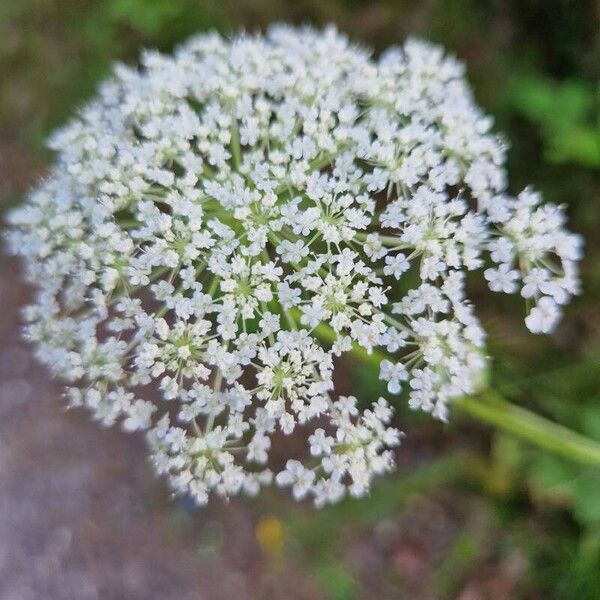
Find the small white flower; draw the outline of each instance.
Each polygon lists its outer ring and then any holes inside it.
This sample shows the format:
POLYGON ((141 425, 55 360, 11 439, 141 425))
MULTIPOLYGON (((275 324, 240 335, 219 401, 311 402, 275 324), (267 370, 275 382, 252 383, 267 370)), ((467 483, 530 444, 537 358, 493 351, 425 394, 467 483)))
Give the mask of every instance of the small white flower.
POLYGON ((276 479, 277 484, 282 487, 288 486, 292 486, 293 495, 296 500, 302 500, 309 492, 315 479, 315 473, 311 470, 306 469, 298 460, 288 460, 286 464, 285 470, 277 474, 276 479))
POLYGON ((315 456, 319 456, 323 454, 330 454, 334 439, 331 437, 326 435, 324 430, 322 428, 318 428, 309 438, 310 450, 311 455, 315 456))
POLYGON ((560 312, 559 308, 553 299, 547 296, 543 296, 539 301, 537 305, 530 311, 529 315, 525 318, 525 322, 529 330, 533 333, 551 333, 554 329, 560 316, 560 312))
POLYGON ((127 416, 123 422, 123 428, 127 431, 134 431, 140 429, 146 429, 150 427, 152 414, 156 411, 156 406, 150 402, 141 400, 137 400, 125 410, 127 416))
POLYGON ((490 289, 495 292, 512 293, 516 291, 517 287, 516 282, 519 278, 519 274, 516 270, 512 269, 506 264, 502 264, 497 268, 492 268, 485 270, 484 275, 487 280, 488 280, 490 289))
POLYGON ((380 364, 380 379, 388 382, 388 391, 393 394, 399 394, 401 387, 401 382, 408 380, 408 373, 405 366, 401 363, 397 363, 395 364, 388 360, 383 360, 380 364))
POLYGON ((523 280, 524 285, 521 291, 521 295, 525 298, 533 298, 540 290, 544 283, 548 281, 549 274, 546 269, 534 268, 530 272, 524 275, 523 280))
POLYGON ((399 253, 394 256, 389 256, 389 255, 385 257, 385 263, 386 265, 383 270, 384 274, 393 276, 395 279, 399 279, 401 275, 405 272, 410 268, 410 264, 404 254, 399 253))

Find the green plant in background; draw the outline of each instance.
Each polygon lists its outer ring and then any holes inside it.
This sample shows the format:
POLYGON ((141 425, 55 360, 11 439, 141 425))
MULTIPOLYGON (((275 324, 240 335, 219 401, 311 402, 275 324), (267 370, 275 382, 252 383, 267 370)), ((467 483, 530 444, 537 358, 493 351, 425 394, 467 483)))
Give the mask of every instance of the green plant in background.
POLYGON ((600 169, 600 84, 596 85, 576 80, 559 83, 533 75, 516 78, 513 82, 508 97, 511 107, 520 115, 538 125, 544 142, 545 154, 550 162, 571 162, 587 168, 600 169))

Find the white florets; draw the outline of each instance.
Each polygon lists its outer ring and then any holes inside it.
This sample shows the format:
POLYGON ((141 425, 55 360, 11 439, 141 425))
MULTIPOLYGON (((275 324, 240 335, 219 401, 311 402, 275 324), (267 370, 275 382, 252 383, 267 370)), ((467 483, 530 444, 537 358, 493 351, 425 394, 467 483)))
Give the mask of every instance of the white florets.
POLYGON ((427 43, 411 40, 376 59, 335 31, 277 27, 266 35, 226 40, 215 34, 197 36, 169 56, 147 51, 140 70, 119 65, 91 103, 50 141, 58 159, 50 175, 11 216, 10 247, 25 258, 28 279, 39 287, 34 304, 26 309, 27 337, 35 343, 40 360, 69 382, 69 404, 87 406, 102 424, 120 422, 126 431, 146 430, 157 471, 168 475, 174 489, 204 503, 212 491, 225 497, 242 492, 253 494, 274 479, 267 463, 275 432, 306 434, 306 457, 292 458, 274 478, 279 485, 291 487, 295 498, 312 497, 318 506, 368 492, 372 477, 389 470, 401 435, 391 424, 392 410, 383 399, 364 411, 353 397, 333 395, 334 359, 355 346, 388 354, 379 371, 391 395, 406 391, 410 405, 446 420, 452 398, 474 392, 484 362, 484 333, 465 295, 465 272, 482 268, 493 292, 521 293, 531 307, 525 321, 531 332, 552 332, 564 304, 579 290, 576 265, 581 253, 581 238, 564 230, 564 212, 529 189, 512 199, 505 192, 504 147, 490 131, 492 121, 476 107, 464 79, 462 65, 427 43), (330 342, 320 342, 319 332, 328 329, 330 342))

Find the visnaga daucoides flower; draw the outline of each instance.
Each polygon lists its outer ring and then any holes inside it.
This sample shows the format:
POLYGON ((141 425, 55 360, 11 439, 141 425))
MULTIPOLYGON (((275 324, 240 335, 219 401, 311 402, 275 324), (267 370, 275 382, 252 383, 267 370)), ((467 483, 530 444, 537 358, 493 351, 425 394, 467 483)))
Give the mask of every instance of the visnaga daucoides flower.
POLYGON ((504 145, 491 131, 491 120, 475 106, 460 63, 426 42, 411 40, 376 59, 331 28, 323 31, 275 26, 264 36, 243 35, 229 40, 214 34, 196 36, 170 56, 145 52, 140 70, 119 65, 93 101, 50 139, 58 159, 48 176, 10 216, 9 246, 25 259, 27 278, 38 287, 34 303, 25 310, 27 338, 34 343, 39 359, 69 383, 67 394, 71 406, 85 406, 105 426, 119 422, 126 431, 146 430, 156 471, 167 475, 175 491, 205 503, 212 492, 226 497, 242 492, 252 494, 273 481, 290 488, 296 499, 311 497, 318 506, 367 493, 373 476, 390 470, 401 435, 392 425, 392 410, 384 399, 364 410, 355 397, 334 395, 334 368, 337 358, 355 346, 388 354, 379 371, 391 395, 406 392, 411 406, 446 420, 453 397, 474 392, 484 361, 484 333, 465 294, 465 272, 480 269, 493 292, 520 293, 527 301, 526 324, 533 333, 553 331, 565 303, 578 291, 577 263, 581 253, 581 238, 565 231, 563 208, 544 203, 530 188, 513 197, 506 192, 504 145), (269 468, 269 453, 277 432, 306 435, 306 454, 289 458, 274 475, 269 468), (330 342, 320 341, 326 327, 330 342))

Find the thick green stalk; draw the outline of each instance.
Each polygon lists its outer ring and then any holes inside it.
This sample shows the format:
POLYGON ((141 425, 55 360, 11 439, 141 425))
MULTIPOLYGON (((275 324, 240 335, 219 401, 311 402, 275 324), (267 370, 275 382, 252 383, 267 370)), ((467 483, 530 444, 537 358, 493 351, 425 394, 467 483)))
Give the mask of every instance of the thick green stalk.
MULTIPOLYGON (((522 407, 509 402, 493 389, 487 388, 475 395, 458 398, 452 402, 452 408, 460 411, 475 419, 510 433, 563 457, 580 462, 600 467, 600 442, 595 441, 522 407)), ((354 356, 367 363, 378 366, 381 360, 387 357, 383 353, 376 351, 369 354, 362 348, 355 345, 353 351, 354 356)), ((333 342, 336 334, 327 325, 319 325, 315 330, 315 334, 324 341, 333 342)))
POLYGON ((503 398, 494 390, 489 388, 472 397, 462 397, 454 401, 452 406, 474 418, 487 423, 531 442, 540 447, 570 459, 600 467, 600 443, 541 416, 520 406, 512 404, 503 398))

